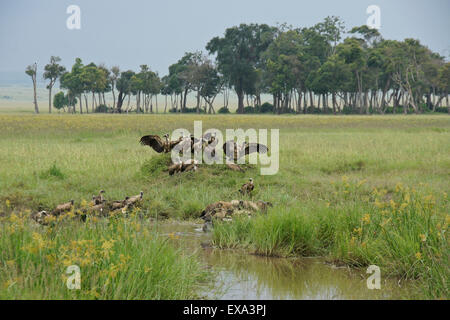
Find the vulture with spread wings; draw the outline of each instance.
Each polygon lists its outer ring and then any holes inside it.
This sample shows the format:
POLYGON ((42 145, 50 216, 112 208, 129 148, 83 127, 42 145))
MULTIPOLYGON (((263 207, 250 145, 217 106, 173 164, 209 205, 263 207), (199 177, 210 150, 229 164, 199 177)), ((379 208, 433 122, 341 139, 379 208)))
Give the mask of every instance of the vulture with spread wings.
POLYGON ((164 140, 160 137, 157 135, 148 135, 141 137, 140 142, 142 145, 146 145, 154 149, 156 152, 161 153, 163 152, 166 153, 170 152, 175 146, 183 140, 183 137, 180 137, 178 140, 172 141, 169 140, 169 134, 166 134, 163 136, 164 140))
POLYGON ((263 144, 257 143, 252 143, 244 142, 240 147, 235 141, 231 140, 223 143, 223 151, 225 155, 228 159, 236 161, 241 158, 254 152, 263 153, 267 153, 269 150, 267 146, 263 144))

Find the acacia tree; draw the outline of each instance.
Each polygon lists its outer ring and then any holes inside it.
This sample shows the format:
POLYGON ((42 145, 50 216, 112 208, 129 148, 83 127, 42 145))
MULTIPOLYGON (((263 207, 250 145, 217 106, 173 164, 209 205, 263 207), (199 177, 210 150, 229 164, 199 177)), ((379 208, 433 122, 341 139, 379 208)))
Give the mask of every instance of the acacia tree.
POLYGON ((132 78, 135 74, 132 70, 128 70, 128 71, 121 72, 120 76, 117 80, 116 85, 116 87, 119 92, 117 103, 117 108, 116 108, 118 113, 122 113, 122 108, 124 99, 131 93, 131 88, 132 90, 131 84, 132 84, 131 80, 132 78))
POLYGON ((115 66, 111 67, 111 73, 110 71, 109 81, 111 86, 111 90, 113 97, 113 110, 116 110, 116 103, 115 88, 117 80, 120 74, 120 69, 118 66, 115 66))
POLYGON ((52 89, 57 80, 65 71, 66 70, 64 66, 58 64, 61 60, 61 58, 57 56, 51 56, 49 64, 45 65, 44 70, 45 70, 43 75, 44 79, 49 80, 49 85, 48 83, 47 88, 49 91, 49 113, 51 113, 52 105, 52 89))
MULTIPOLYGON (((60 80, 60 84, 61 88, 68 90, 68 97, 69 101, 68 105, 72 107, 72 111, 74 114, 75 110, 76 98, 78 96, 80 99, 80 113, 82 113, 82 103, 81 96, 85 89, 82 76, 83 68, 84 67, 81 58, 76 58, 75 62, 70 72, 66 72, 61 75, 60 80)), ((86 108, 87 110, 87 103, 86 108)))
POLYGON ((209 107, 206 111, 207 106, 205 106, 205 112, 211 113, 215 113, 213 105, 215 99, 219 92, 221 92, 224 82, 215 65, 213 65, 211 61, 207 60, 202 65, 200 69, 200 75, 201 73, 199 90, 198 94, 203 98, 209 107))
POLYGON ((276 29, 265 24, 241 24, 241 25, 226 29, 224 37, 216 37, 209 41, 206 47, 210 54, 217 54, 216 58, 219 70, 223 75, 229 85, 233 87, 238 97, 238 113, 244 113, 244 95, 255 91, 255 84, 257 80, 257 66, 260 61, 260 54, 265 51, 274 38, 276 29))
POLYGON ((38 102, 37 101, 36 83, 37 67, 37 63, 35 63, 26 67, 25 73, 31 77, 33 84, 34 100, 35 113, 38 114, 39 114, 38 102))

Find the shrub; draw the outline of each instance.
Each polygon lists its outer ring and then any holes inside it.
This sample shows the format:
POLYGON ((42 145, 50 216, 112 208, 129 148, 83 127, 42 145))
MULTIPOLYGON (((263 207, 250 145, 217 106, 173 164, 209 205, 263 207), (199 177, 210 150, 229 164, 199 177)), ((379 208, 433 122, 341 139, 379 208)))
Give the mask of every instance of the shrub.
POLYGON ((230 113, 229 109, 228 108, 224 106, 225 107, 221 107, 218 111, 219 114, 226 114, 230 113))
POLYGON ((94 112, 97 113, 107 113, 112 111, 112 109, 108 107, 108 106, 104 104, 101 104, 96 107, 94 112))
POLYGON ((449 113, 449 108, 447 107, 436 107, 435 110, 435 112, 440 113, 449 113))
POLYGON ((249 114, 256 113, 256 111, 254 107, 250 106, 246 106, 245 108, 244 106, 244 112, 245 114, 249 114))
POLYGON ((273 113, 274 109, 273 105, 268 102, 266 102, 262 104, 259 108, 259 112, 262 113, 273 113))

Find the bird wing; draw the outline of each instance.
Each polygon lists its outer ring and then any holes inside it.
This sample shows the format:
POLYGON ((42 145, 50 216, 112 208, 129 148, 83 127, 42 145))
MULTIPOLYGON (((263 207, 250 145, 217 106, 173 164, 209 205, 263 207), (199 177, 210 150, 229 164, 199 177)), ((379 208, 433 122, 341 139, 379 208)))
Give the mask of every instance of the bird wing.
POLYGON ((245 147, 245 156, 254 152, 263 153, 267 153, 269 149, 268 148, 267 146, 262 144, 256 143, 248 143, 245 147))
POLYGON ((156 152, 160 153, 164 151, 164 144, 160 137, 156 135, 148 135, 141 137, 140 142, 142 145, 146 145, 152 147, 156 152))

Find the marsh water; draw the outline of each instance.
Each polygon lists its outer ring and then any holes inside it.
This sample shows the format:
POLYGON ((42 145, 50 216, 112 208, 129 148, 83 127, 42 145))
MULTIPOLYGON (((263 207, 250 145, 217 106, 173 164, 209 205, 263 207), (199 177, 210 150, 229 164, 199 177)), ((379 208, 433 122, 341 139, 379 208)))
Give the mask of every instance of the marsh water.
POLYGON ((342 299, 399 299, 407 297, 408 287, 392 279, 382 279, 380 290, 369 290, 366 285, 367 279, 370 275, 358 270, 333 266, 321 258, 279 258, 263 257, 251 254, 242 250, 227 250, 217 249, 210 246, 211 234, 203 232, 200 225, 184 223, 164 223, 157 226, 159 233, 168 236, 175 245, 189 252, 197 251, 203 262, 212 273, 214 283, 205 287, 201 293, 205 297, 213 299, 342 299))

